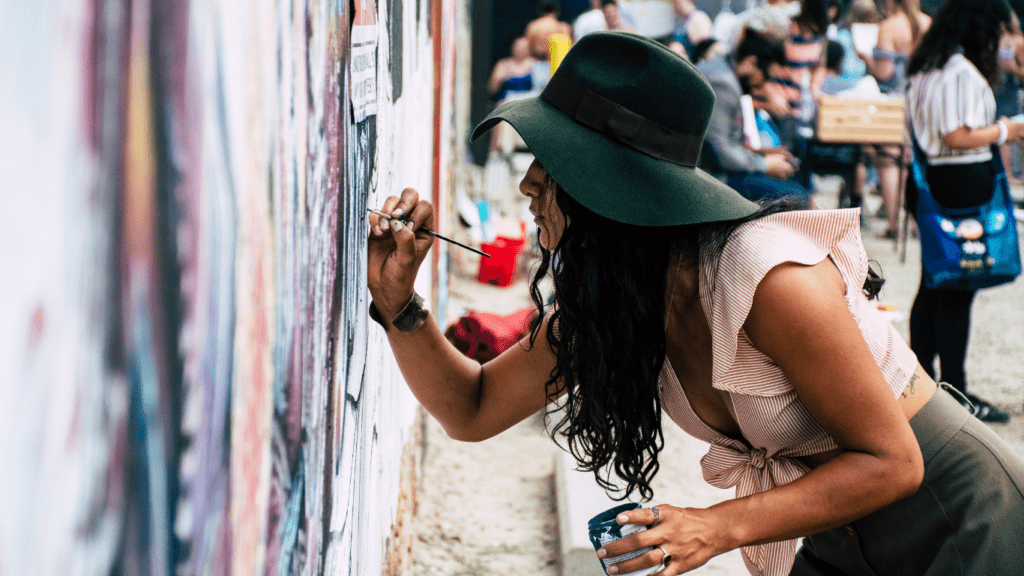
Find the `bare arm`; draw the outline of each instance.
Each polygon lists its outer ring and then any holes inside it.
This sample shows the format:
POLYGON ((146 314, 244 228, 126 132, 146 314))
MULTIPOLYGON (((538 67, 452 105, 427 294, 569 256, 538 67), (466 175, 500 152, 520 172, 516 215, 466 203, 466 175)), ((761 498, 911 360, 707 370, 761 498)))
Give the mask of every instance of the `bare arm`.
MULTIPOLYGON (((887 81, 891 78, 895 71, 893 61, 888 58, 874 58, 873 54, 858 53, 858 55, 865 63, 869 74, 881 82, 887 81)), ((884 21, 879 25, 877 46, 882 49, 891 50, 896 50, 895 40, 891 21, 884 21)))
POLYGON ((505 78, 508 65, 507 61, 503 59, 496 63, 489 78, 487 86, 489 93, 493 95, 499 92, 501 85, 505 78))
POLYGON ((811 72, 810 88, 814 99, 816 101, 822 96, 821 87, 828 72, 826 68, 823 59, 815 65, 811 72))
MULTIPOLYGON (((913 494, 923 480, 924 464, 918 444, 908 422, 876 364, 844 300, 844 283, 830 259, 813 266, 784 264, 771 271, 757 288, 745 331, 754 346, 775 361, 789 378, 802 402, 843 451, 839 455, 794 482, 753 496, 727 501, 706 509, 678 508, 660 505, 661 521, 656 527, 606 546, 609 558, 641 546, 662 546, 675 558, 662 575, 676 575, 704 564, 711 556, 745 545, 784 540, 816 533, 845 524, 913 494)), ((620 574, 660 561, 660 550, 618 566, 620 574)), ((653 518, 649 508, 628 513, 631 523, 649 523, 653 518)))
POLYGON ((829 258, 814 266, 783 264, 768 274, 757 289, 745 330, 753 345, 779 365, 814 418, 838 444, 844 452, 791 484, 723 506, 722 514, 737 521, 732 529, 734 541, 743 545, 793 538, 840 526, 915 493, 923 477, 924 467, 919 446, 906 418, 881 373, 843 297, 845 286, 833 262, 829 258))
MULTIPOLYGON (((384 230, 388 222, 371 214, 370 221, 368 284, 375 305, 388 326, 386 333, 399 367, 411 390, 427 411, 439 421, 452 438, 467 441, 479 441, 493 436, 540 410, 547 404, 545 384, 555 363, 545 337, 546 321, 534 347, 530 348, 525 340, 483 366, 464 356, 446 340, 431 316, 421 328, 409 333, 402 333, 389 324, 411 298, 416 273, 433 241, 432 237, 400 225, 384 230)), ((413 223, 413 229, 432 227, 434 207, 428 202, 419 200, 415 189, 405 189, 401 199, 391 196, 380 211, 390 214, 401 209, 413 223)))
POLYGON ((1004 117, 994 124, 978 128, 973 128, 962 126, 942 136, 942 140, 948 148, 959 149, 971 149, 980 148, 997 142, 1000 136, 999 122, 1003 122, 1007 128, 1007 141, 1020 141, 1024 133, 1024 124, 1014 122, 1004 117))
POLYGON ((526 339, 483 366, 461 354, 444 336, 432 317, 428 317, 427 323, 415 332, 404 334, 394 329, 387 330, 388 339, 402 373, 411 390, 426 410, 440 422, 451 438, 464 441, 481 441, 494 436, 544 408, 547 403, 544 385, 554 364, 554 358, 547 346, 546 338, 540 336, 532 350, 526 339))

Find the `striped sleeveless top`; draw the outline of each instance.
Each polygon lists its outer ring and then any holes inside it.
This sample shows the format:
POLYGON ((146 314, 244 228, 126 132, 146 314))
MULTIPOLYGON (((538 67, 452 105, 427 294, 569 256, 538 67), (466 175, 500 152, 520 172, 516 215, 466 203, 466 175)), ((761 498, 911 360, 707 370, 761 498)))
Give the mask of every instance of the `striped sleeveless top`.
MULTIPOLYGON (((661 403, 669 417, 687 433, 710 444, 709 452, 700 460, 705 481, 719 488, 735 487, 737 499, 795 481, 810 470, 796 458, 837 449, 837 444, 813 418, 781 370, 769 358, 755 349, 743 331, 757 285, 772 268, 787 261, 813 266, 828 256, 839 269, 846 287, 845 300, 895 398, 916 369, 916 357, 888 321, 861 292, 867 273, 867 259, 859 233, 859 210, 799 211, 776 214, 742 225, 732 235, 717 261, 711 249, 701 249, 699 291, 712 336, 712 387, 729 393, 744 440, 731 439, 704 423, 692 409, 667 357, 661 371, 661 403)), ((781 576, 789 573, 795 556, 796 540, 744 547, 740 550, 750 573, 756 576, 781 576)))

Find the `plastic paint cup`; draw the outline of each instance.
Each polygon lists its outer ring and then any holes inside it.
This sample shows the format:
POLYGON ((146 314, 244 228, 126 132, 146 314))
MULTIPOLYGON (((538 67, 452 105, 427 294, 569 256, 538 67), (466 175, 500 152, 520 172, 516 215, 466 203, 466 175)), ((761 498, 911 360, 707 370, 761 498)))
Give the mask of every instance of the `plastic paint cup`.
MULTIPOLYGON (((606 544, 638 532, 646 530, 647 526, 632 524, 619 525, 615 519, 621 513, 640 508, 640 503, 627 503, 610 509, 597 515, 588 522, 589 537, 596 551, 606 544)), ((601 560, 606 575, 610 565, 636 558, 654 549, 652 546, 615 557, 601 560)), ((663 569, 663 565, 659 564, 654 566, 624 574, 618 576, 647 576, 663 569)))

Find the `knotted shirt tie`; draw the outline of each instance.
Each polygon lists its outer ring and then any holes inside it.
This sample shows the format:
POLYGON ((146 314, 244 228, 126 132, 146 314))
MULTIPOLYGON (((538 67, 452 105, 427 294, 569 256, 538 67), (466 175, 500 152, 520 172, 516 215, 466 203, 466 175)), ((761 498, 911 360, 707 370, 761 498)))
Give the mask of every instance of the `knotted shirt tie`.
MULTIPOLYGON (((730 439, 714 443, 701 461, 704 479, 713 486, 724 489, 736 486, 736 498, 741 498, 793 482, 807 473, 809 468, 793 458, 775 454, 770 457, 764 449, 754 448, 741 441, 730 439)), ((797 540, 785 541, 742 547, 741 554, 748 569, 754 576, 785 576, 789 574, 795 558, 797 540)))

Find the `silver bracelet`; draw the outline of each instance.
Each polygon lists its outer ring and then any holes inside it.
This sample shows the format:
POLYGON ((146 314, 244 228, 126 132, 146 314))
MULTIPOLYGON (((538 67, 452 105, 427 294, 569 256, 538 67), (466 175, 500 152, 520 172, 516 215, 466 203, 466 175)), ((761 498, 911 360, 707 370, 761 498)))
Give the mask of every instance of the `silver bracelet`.
POLYGON ((999 137, 995 143, 997 146, 1001 146, 1006 143, 1008 135, 1008 128, 1006 124, 1001 120, 997 120, 996 124, 997 124, 999 131, 999 137))
MULTIPOLYGON (((392 320, 391 325, 395 327, 399 332, 406 333, 410 333, 421 327, 425 322, 429 312, 424 306, 425 302, 421 296, 414 291, 412 296, 409 301, 398 315, 392 320)), ((375 304, 372 301, 369 308, 369 316, 387 331, 387 326, 375 304)))

